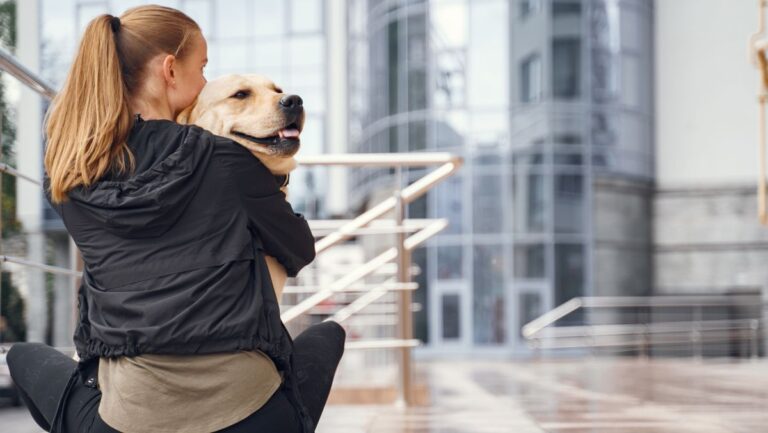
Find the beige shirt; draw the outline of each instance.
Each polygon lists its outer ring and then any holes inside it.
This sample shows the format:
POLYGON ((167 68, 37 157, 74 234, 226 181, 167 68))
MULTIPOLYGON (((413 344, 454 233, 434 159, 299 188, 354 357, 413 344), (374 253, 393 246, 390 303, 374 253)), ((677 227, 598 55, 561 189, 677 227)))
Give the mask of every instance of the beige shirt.
POLYGON ((207 433, 225 428, 244 419, 264 405, 281 385, 282 378, 273 361, 261 351, 242 351, 233 353, 222 353, 186 356, 147 354, 134 357, 100 358, 98 380, 102 395, 98 413, 107 424, 124 433, 165 432, 207 433))

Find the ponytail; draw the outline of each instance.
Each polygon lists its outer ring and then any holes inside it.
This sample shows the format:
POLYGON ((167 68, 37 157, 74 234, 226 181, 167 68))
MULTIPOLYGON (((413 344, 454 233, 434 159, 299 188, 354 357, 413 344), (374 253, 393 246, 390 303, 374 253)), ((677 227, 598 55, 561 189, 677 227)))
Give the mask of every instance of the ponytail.
POLYGON ((128 99, 139 89, 145 65, 155 55, 162 53, 176 54, 181 58, 190 33, 201 30, 193 20, 178 10, 160 6, 138 6, 127 11, 119 19, 110 15, 101 15, 93 19, 86 28, 76 55, 63 87, 53 100, 44 120, 47 142, 44 165, 50 181, 50 198, 56 204, 66 200, 68 191, 80 185, 90 186, 111 170, 121 173, 135 170, 135 159, 126 142, 133 123, 128 99))

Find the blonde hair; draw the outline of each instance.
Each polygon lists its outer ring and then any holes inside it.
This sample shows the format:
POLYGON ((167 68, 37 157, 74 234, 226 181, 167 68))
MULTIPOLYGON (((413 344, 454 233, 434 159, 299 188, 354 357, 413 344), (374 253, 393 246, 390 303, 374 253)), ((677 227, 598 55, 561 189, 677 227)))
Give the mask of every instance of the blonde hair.
POLYGON ((89 22, 63 87, 53 100, 44 120, 47 145, 45 152, 44 165, 50 181, 49 193, 52 201, 58 203, 65 201, 70 190, 80 185, 89 186, 111 170, 123 173, 135 170, 135 159, 126 142, 133 123, 128 100, 139 91, 147 63, 156 55, 166 53, 183 60, 193 35, 201 30, 196 22, 179 10, 155 5, 146 5, 127 10, 119 19, 119 23, 110 15, 100 15, 89 22))

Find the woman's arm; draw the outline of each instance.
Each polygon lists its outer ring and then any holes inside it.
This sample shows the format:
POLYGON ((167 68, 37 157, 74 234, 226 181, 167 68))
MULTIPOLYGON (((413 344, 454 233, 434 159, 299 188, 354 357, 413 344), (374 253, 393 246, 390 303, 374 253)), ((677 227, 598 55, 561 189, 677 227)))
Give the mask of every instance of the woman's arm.
POLYGON ((283 265, 289 277, 295 277, 301 268, 314 261, 315 255, 314 238, 303 215, 294 212, 274 177, 265 165, 248 150, 232 140, 216 135, 216 152, 220 154, 220 160, 225 166, 229 175, 236 186, 251 227, 256 230, 264 246, 266 253, 275 257, 279 263, 283 265))

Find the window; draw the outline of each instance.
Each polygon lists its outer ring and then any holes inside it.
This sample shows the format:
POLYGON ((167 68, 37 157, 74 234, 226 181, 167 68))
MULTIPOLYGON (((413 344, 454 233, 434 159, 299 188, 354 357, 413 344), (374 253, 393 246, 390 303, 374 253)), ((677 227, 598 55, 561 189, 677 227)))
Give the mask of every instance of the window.
POLYGON ((545 278, 546 274, 546 249, 544 244, 517 244, 514 248, 514 277, 520 279, 528 279, 545 278))
POLYGON ((579 2, 559 0, 555 0, 552 5, 553 18, 568 17, 566 16, 578 17, 581 13, 581 5, 579 2))
POLYGON ((452 339, 454 340, 460 338, 460 298, 458 294, 447 294, 442 296, 442 339, 452 339))
POLYGON ((582 233, 584 229, 585 214, 586 210, 584 197, 585 189, 585 175, 572 173, 556 173, 554 180, 555 184, 554 213, 555 230, 559 233, 582 233))
POLYGON ((580 97, 580 83, 581 79, 580 68, 580 39, 576 38, 555 38, 553 42, 553 55, 552 86, 554 98, 563 99, 574 99, 580 97))
MULTIPOLYGON (((323 10, 324 2, 319 0, 294 0, 291 2, 290 17, 291 32, 296 33, 313 33, 322 31, 323 10)), ((278 5, 283 2, 274 2, 278 5)))
MULTIPOLYGON (((483 175, 473 176, 473 195, 472 199, 473 221, 473 232, 480 234, 493 234, 502 232, 502 222, 504 218, 502 208, 502 176, 495 174, 483 175)), ((495 159, 500 162, 500 156, 495 159)), ((490 171, 486 169, 485 172, 490 171)))
POLYGON ((509 27, 507 1, 492 0, 481 2, 472 2, 469 12, 470 32, 466 65, 466 71, 468 105, 474 108, 503 107, 509 104, 509 27))
POLYGON ((437 278, 440 280, 453 280, 463 278, 463 248, 460 244, 455 246, 443 246, 437 247, 437 278))
POLYGON ((520 89, 521 101, 525 103, 538 102, 541 98, 541 63, 539 54, 533 54, 521 62, 521 84, 520 89))
POLYGON ((585 247, 581 244, 573 244, 559 243, 555 245, 555 305, 560 305, 576 297, 584 296, 586 266, 585 247))
POLYGON ((522 331, 522 327, 540 316, 542 312, 541 309, 541 296, 536 293, 520 293, 519 296, 518 313, 519 323, 518 321, 519 331, 522 331))
POLYGON ((473 294, 472 300, 474 308, 473 320, 474 342, 479 345, 486 344, 499 344, 506 342, 506 331, 504 307, 505 303, 504 276, 505 265, 504 256, 504 249, 501 244, 487 245, 475 244, 473 248, 473 284, 472 288, 473 294))
POLYGON ((514 233, 541 233, 547 228, 547 212, 549 208, 547 204, 547 187, 550 176, 524 166, 518 166, 514 175, 512 188, 514 205, 513 227, 514 233))
POLYGON ((519 7, 520 5, 520 18, 523 19, 527 18, 530 15, 534 13, 540 9, 540 0, 520 0, 519 7))

